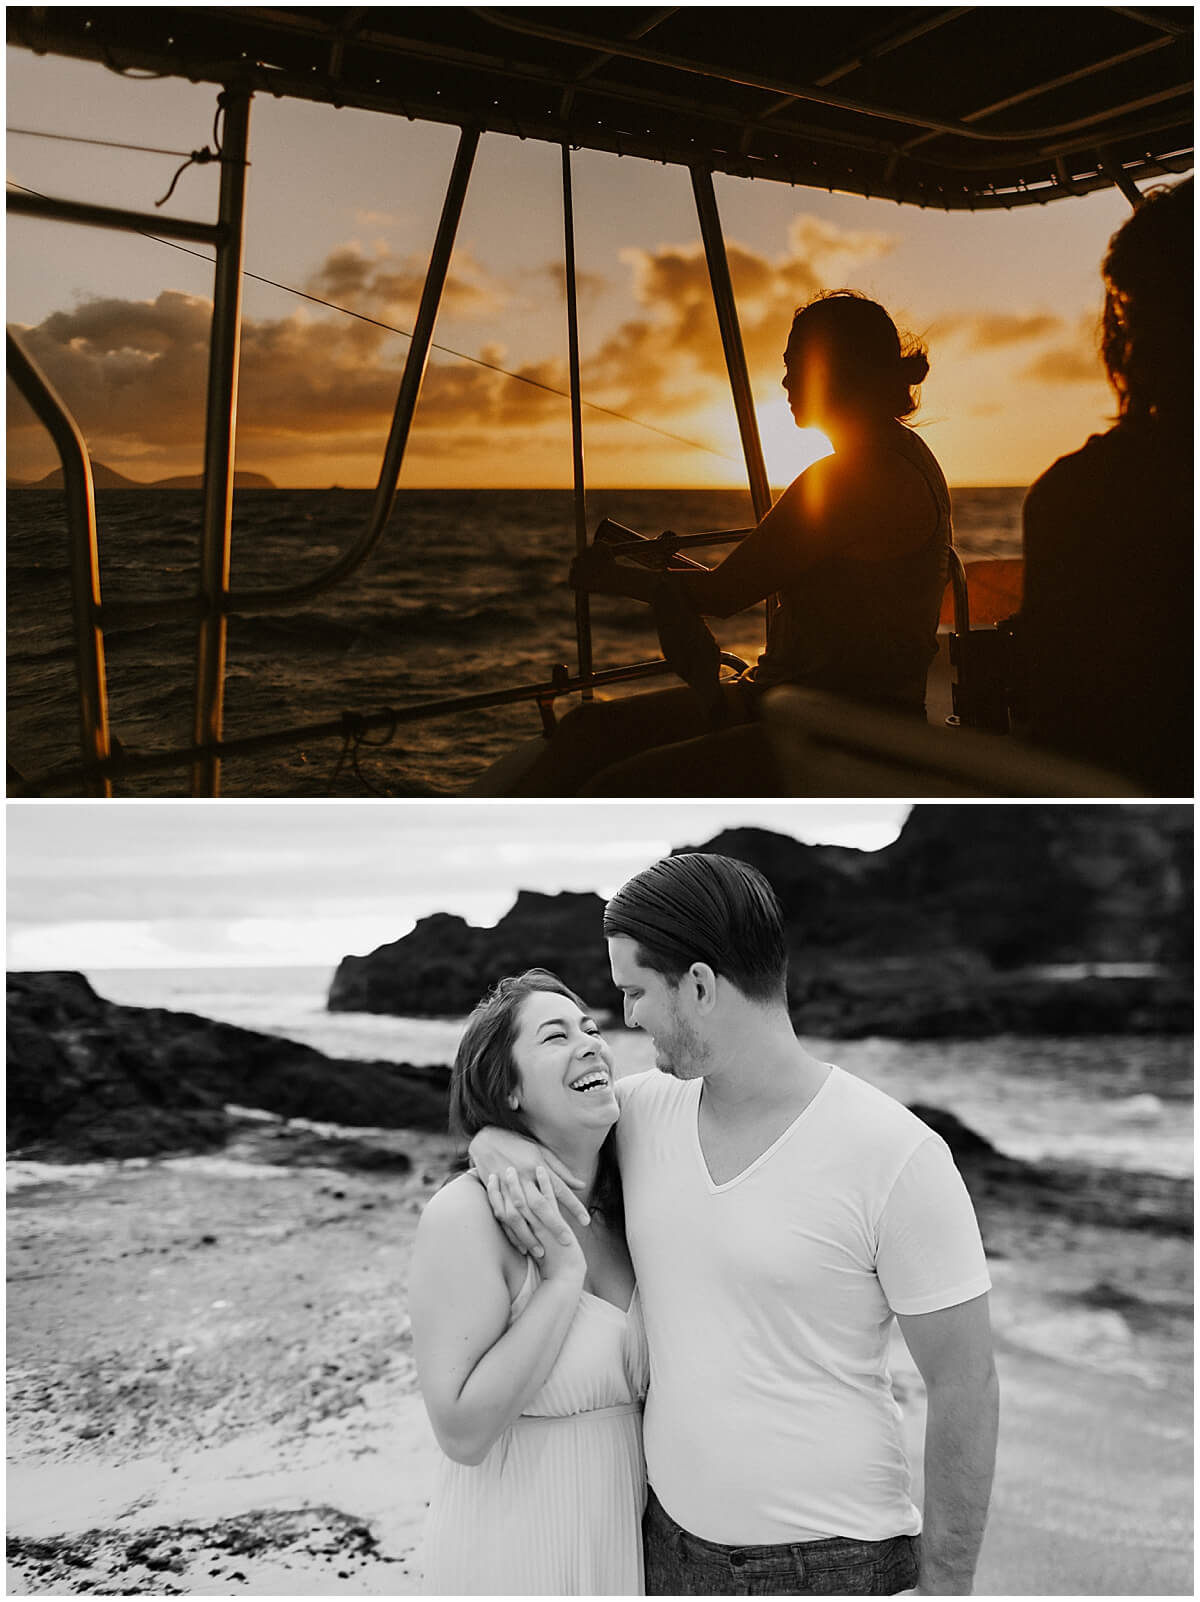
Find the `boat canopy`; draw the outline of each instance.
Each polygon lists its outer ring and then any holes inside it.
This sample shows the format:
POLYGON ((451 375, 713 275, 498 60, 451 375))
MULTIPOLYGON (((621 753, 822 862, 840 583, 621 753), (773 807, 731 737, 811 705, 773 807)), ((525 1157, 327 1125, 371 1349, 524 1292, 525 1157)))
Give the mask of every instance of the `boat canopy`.
POLYGON ((8 41, 35 50, 94 60, 120 71, 149 71, 347 106, 734 174, 948 209, 979 209, 1039 203, 1116 184, 1132 197, 1133 185, 1192 166, 1192 8, 787 6, 591 7, 8 7, 8 41))

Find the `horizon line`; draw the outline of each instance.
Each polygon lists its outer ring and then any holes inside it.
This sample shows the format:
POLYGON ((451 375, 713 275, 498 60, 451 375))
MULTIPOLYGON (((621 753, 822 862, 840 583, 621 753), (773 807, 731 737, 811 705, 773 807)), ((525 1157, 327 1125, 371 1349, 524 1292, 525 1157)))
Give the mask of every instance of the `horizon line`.
MULTIPOLYGON (((398 486, 396 493, 440 493, 488 491, 522 493, 556 492, 572 493, 575 487, 570 483, 544 484, 430 484, 398 486)), ((692 485, 673 483, 638 484, 618 483, 595 483, 588 487, 587 493, 616 491, 634 493, 649 491, 680 493, 751 493, 748 484, 720 484, 692 485)), ((268 486, 233 486, 237 494, 250 494, 289 491, 322 493, 334 490, 357 493, 375 493, 376 484, 285 484, 272 481, 268 486)), ((157 481, 130 480, 126 485, 94 486, 97 494, 112 490, 137 489, 196 493, 202 486, 165 485, 157 481)), ((978 480, 953 482, 951 489, 987 489, 1028 490, 1030 484, 978 480)), ((6 490, 27 489, 61 493, 62 485, 48 485, 40 480, 6 479, 6 490)), ((202 475, 181 473, 164 475, 169 478, 198 477, 202 475)), ((785 491, 789 484, 770 484, 771 491, 785 491)), ((261 477, 270 477, 256 470, 237 469, 261 477)))

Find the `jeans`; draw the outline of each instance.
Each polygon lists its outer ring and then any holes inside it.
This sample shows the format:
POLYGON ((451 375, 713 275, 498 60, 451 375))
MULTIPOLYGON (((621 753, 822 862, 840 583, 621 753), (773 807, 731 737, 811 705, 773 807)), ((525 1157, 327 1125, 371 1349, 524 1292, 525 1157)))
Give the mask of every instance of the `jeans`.
POLYGON ((916 1585, 919 1566, 919 1538, 903 1535, 876 1542, 843 1537, 779 1545, 725 1546, 690 1534, 672 1520, 650 1490, 643 1525, 646 1595, 854 1595, 858 1594, 889 1595, 907 1590, 916 1585))

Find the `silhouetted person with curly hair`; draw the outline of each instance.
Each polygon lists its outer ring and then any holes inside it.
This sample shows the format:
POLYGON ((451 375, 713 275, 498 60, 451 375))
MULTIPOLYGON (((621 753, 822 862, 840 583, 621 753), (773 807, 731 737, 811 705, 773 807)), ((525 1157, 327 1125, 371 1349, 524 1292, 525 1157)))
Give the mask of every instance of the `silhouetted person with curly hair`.
POLYGON ((1025 580, 1022 629, 1028 671, 1029 733, 1037 742, 1125 776, 1152 795, 1193 794, 1192 737, 1193 182, 1151 192, 1111 241, 1102 269, 1106 292, 1100 351, 1120 409, 1117 425, 1056 462, 1031 488, 1024 506, 1025 580))

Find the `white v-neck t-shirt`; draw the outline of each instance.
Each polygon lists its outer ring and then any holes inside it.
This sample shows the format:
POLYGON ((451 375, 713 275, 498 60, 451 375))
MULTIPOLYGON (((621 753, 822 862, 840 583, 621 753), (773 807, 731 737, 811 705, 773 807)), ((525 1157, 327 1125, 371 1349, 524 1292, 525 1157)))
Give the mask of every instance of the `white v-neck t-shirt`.
POLYGON ((875 1541, 920 1531, 887 1363, 893 1314, 926 1314, 985 1294, 991 1285, 972 1204, 945 1142, 897 1101, 834 1066, 814 1098, 769 1148, 733 1179, 717 1186, 707 1169, 696 1128, 702 1080, 680 1081, 656 1070, 627 1081, 617 1128, 628 1237, 645 1318, 651 1375, 644 1422, 648 1480, 669 1516, 694 1535, 729 1545, 771 1544, 843 1536, 875 1541))

